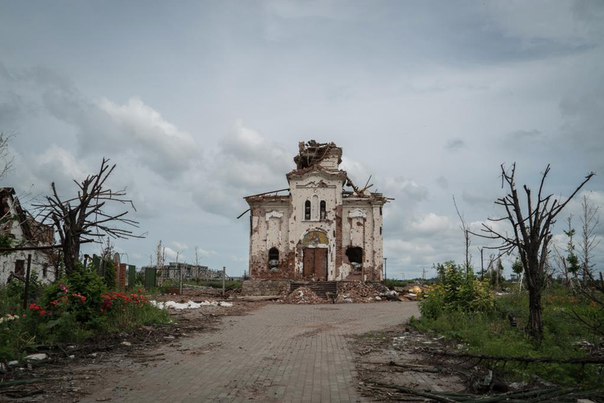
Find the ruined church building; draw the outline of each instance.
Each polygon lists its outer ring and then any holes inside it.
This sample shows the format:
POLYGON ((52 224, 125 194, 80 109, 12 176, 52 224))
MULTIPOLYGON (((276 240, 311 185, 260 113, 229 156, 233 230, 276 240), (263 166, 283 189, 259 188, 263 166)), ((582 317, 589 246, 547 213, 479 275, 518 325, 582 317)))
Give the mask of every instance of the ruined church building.
POLYGON ((288 195, 280 195, 278 191, 244 197, 250 207, 250 277, 255 280, 338 281, 344 280, 379 281, 383 280, 383 206, 389 200, 381 194, 368 192, 369 185, 361 189, 354 185, 345 171, 339 169, 343 149, 332 143, 309 142, 300 142, 298 155, 293 159, 297 167, 286 175, 289 184, 288 195))

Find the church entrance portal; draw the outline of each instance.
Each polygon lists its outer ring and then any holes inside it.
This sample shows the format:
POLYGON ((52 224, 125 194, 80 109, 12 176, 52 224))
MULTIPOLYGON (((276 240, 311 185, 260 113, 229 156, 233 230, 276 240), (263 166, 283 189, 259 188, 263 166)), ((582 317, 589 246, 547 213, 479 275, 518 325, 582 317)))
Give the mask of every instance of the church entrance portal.
POLYGON ((328 248, 303 248, 303 276, 308 279, 312 278, 323 281, 327 281, 327 262, 328 248))

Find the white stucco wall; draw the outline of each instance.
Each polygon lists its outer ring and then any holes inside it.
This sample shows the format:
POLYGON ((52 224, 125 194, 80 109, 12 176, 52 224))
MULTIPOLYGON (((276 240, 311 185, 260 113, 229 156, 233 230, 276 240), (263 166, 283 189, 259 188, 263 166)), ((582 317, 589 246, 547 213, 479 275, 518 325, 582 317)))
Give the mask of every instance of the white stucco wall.
MULTIPOLYGON (((6 284, 11 272, 14 272, 17 260, 23 260, 25 269, 27 268, 28 255, 31 255, 31 264, 30 273, 36 273, 38 280, 46 283, 54 281, 55 277, 54 269, 50 264, 48 256, 43 251, 16 251, 12 252, 0 253, 0 284, 6 284)), ((22 228, 18 219, 14 219, 10 218, 1 224, 2 232, 11 234, 14 237, 13 246, 34 246, 25 241, 22 228)), ((10 198, 6 200, 9 206, 11 217, 17 217, 14 201, 10 198)))
POLYGON ((360 247, 363 251, 362 264, 366 280, 382 280, 383 260, 382 218, 380 211, 386 200, 382 195, 367 194, 343 197, 343 185, 347 178, 346 172, 338 170, 341 153, 339 149, 327 155, 314 166, 306 166, 288 173, 290 196, 250 196, 246 198, 251 208, 250 272, 253 278, 275 279, 280 278, 302 279, 304 274, 304 258, 303 253, 305 247, 328 249, 327 262, 327 280, 346 280, 351 275, 356 279, 363 279, 360 273, 354 271, 346 255, 346 249, 350 246, 360 247), (268 250, 273 247, 279 248, 280 272, 268 270, 268 250), (306 217, 305 204, 308 200, 311 204, 310 217, 306 217), (325 202, 325 216, 321 217, 321 201, 325 202))
POLYGON ((302 250, 298 245, 309 231, 322 231, 327 235, 328 245, 316 245, 317 248, 325 247, 329 248, 327 270, 328 278, 333 278, 335 271, 335 232, 336 208, 341 202, 342 185, 340 179, 331 179, 321 174, 310 174, 302 178, 290 180, 290 185, 292 201, 292 213, 289 220, 290 236, 290 248, 296 251, 296 273, 303 274, 303 261, 302 250), (305 203, 308 199, 311 203, 311 215, 309 220, 305 218, 305 203), (320 201, 325 201, 325 219, 320 219, 320 201))

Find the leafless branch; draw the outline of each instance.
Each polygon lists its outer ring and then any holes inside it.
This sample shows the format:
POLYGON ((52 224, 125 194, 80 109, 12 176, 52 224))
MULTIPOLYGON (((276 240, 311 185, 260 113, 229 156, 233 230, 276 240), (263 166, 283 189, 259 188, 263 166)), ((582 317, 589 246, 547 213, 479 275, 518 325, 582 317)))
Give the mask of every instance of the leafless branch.
POLYGON ((44 203, 34 206, 43 212, 41 216, 43 220, 52 222, 59 235, 63 249, 67 274, 73 269, 79 257, 80 243, 90 241, 100 242, 105 236, 112 238, 139 238, 144 237, 129 230, 123 226, 138 228, 138 221, 126 218, 128 210, 117 213, 110 213, 105 210, 109 205, 124 204, 135 210, 132 200, 127 198, 125 189, 117 191, 106 188, 106 181, 117 165, 109 165, 109 159, 103 158, 98 173, 88 176, 80 182, 74 180, 78 189, 77 196, 63 201, 57 190, 55 183, 51 184, 52 194, 46 198, 44 203))

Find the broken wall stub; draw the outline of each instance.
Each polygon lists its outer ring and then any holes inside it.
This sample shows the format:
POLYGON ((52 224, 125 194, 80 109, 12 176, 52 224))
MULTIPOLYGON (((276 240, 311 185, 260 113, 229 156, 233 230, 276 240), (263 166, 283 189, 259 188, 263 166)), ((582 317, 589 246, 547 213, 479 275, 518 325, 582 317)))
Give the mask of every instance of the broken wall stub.
POLYGON ((247 280, 243 281, 242 286, 242 295, 259 296, 275 296, 284 295, 289 292, 290 282, 287 280, 247 280))
POLYGON ((38 280, 44 283, 50 283, 56 279, 57 255, 51 249, 41 250, 34 250, 38 247, 51 247, 54 243, 54 233, 52 227, 36 221, 21 205, 14 189, 9 187, 0 188, 0 236, 5 247, 11 248, 18 247, 24 249, 5 252, 0 255, 0 284, 4 284, 14 275, 24 280, 28 260, 31 255, 31 264, 30 271, 37 276, 38 280))
POLYGON ((289 185, 289 195, 264 194, 245 197, 251 209, 250 234, 250 275, 252 279, 329 280, 342 280, 349 279, 378 281, 382 279, 383 267, 382 207, 388 200, 380 194, 367 192, 368 186, 360 189, 353 185, 346 172, 339 169, 343 150, 332 143, 310 142, 300 144, 299 154, 294 158, 297 167, 286 175, 289 185), (344 186, 351 186, 353 191, 344 190, 344 186))

